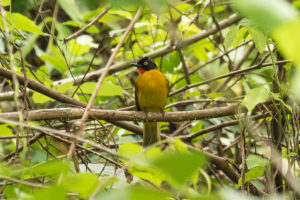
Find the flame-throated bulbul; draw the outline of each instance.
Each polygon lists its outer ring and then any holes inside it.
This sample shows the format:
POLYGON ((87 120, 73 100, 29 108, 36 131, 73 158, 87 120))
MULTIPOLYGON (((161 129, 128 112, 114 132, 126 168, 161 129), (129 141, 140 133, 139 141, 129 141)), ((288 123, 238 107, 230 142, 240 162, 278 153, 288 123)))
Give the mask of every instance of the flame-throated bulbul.
MULTIPOLYGON (((167 99, 169 90, 169 83, 167 79, 158 69, 155 63, 147 57, 144 57, 136 63, 132 63, 132 65, 137 67, 139 75, 136 80, 135 87, 135 99, 137 110, 141 111, 150 112, 162 112, 166 104, 167 99)), ((160 140, 160 130, 157 122, 144 122, 143 133, 143 146, 147 146, 152 144, 160 140)))

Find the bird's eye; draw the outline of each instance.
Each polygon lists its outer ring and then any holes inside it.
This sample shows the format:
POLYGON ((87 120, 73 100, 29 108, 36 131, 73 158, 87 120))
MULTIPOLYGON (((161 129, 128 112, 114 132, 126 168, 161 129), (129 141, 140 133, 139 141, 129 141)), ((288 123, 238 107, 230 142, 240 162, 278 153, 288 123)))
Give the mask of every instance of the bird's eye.
POLYGON ((147 65, 148 65, 148 62, 146 61, 142 64, 147 65))

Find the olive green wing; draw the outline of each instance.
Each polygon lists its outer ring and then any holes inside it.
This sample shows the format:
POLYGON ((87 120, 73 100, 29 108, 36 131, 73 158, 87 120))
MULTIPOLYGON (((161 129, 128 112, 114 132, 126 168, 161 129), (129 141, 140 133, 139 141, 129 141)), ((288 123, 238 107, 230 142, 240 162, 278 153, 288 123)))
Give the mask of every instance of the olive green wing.
POLYGON ((141 111, 141 108, 139 107, 138 98, 138 87, 136 83, 135 85, 135 101, 136 107, 138 111, 141 111))
POLYGON ((165 85, 167 89, 167 96, 165 104, 167 103, 167 99, 169 95, 170 90, 168 78, 167 80, 166 76, 164 76, 166 85, 165 85))
POLYGON ((168 90, 170 90, 168 78, 167 80, 166 76, 164 76, 165 78, 166 86, 167 90, 167 94, 168 96, 170 91, 168 90))

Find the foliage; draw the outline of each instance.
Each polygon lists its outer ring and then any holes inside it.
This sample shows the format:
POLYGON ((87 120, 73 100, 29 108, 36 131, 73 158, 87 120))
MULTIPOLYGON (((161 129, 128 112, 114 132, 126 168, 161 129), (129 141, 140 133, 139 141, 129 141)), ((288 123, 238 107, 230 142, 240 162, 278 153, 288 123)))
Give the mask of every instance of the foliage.
POLYGON ((107 1, 91 0, 36 0, 20 1, 1 0, 0 9, 0 53, 0 90, 0 158, 0 199, 122 199, 126 200, 147 199, 275 199, 286 198, 295 199, 300 195, 297 185, 299 174, 299 140, 300 64, 300 21, 299 17, 300 1, 268 0, 234 0, 229 2, 224 0, 201 1, 159 0, 111 0, 107 1), (137 122, 120 122, 115 118, 106 121, 91 115, 85 124, 83 135, 73 137, 81 127, 73 113, 62 113, 61 109, 72 108, 79 104, 62 101, 63 96, 78 102, 88 103, 96 87, 99 77, 140 6, 142 13, 117 54, 96 96, 92 106, 107 110, 131 110, 134 105, 134 82, 138 72, 128 65, 146 54, 150 56, 170 82, 170 93, 165 112, 191 111, 191 120, 183 122, 160 122, 163 141, 144 149, 140 144, 142 139, 137 122), (192 118, 197 111, 213 113, 207 117, 192 118), (70 157, 70 144, 76 140, 75 154, 70 157), (35 111, 42 118, 32 121, 30 111, 35 111), (44 109, 53 109, 50 116, 43 116, 44 109), (4 68, 9 70, 13 75, 4 74, 4 68), (24 76, 24 81, 17 79, 16 75, 24 76), (29 80, 39 84, 31 86, 29 80))

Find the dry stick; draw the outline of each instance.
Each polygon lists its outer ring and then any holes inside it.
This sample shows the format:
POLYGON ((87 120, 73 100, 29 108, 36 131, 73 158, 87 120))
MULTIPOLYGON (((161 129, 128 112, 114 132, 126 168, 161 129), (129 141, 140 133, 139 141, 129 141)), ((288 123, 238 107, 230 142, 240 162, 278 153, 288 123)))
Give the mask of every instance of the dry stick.
POLYGON ((187 84, 191 84, 190 80, 187 66, 183 55, 181 49, 178 48, 177 50, 181 60, 183 69, 184 70, 185 78, 187 84))
MULTIPOLYGON (((142 8, 139 8, 122 37, 115 49, 113 53, 110 57, 97 83, 94 91, 87 105, 79 123, 79 129, 76 133, 77 136, 81 136, 84 130, 85 126, 85 122, 88 117, 89 113, 90 110, 92 106, 100 88, 105 77, 108 74, 109 68, 112 64, 115 57, 119 50, 122 46, 124 42, 134 25, 138 19, 142 12, 142 8)), ((75 141, 73 141, 70 147, 67 158, 73 157, 72 156, 76 146, 75 141)))
MULTIPOLYGON (((168 45, 158 49, 144 55, 150 58, 154 58, 162 56, 176 50, 176 47, 181 48, 185 47, 192 44, 197 41, 201 40, 217 32, 217 30, 215 26, 213 26, 209 28, 204 30, 197 34, 193 35, 178 42, 176 46, 172 45, 168 45)), ((219 28, 223 29, 237 22, 241 19, 237 14, 234 14, 229 17, 223 20, 219 23, 219 28)), ((123 70, 129 68, 131 63, 134 61, 130 60, 121 63, 115 64, 110 67, 109 73, 113 73, 117 71, 123 70)), ((86 76, 85 81, 98 77, 99 75, 103 73, 104 69, 101 69, 96 71, 88 73, 86 76)), ((57 85, 62 84, 68 82, 72 82, 75 80, 72 78, 67 78, 69 79, 65 79, 58 81, 54 82, 54 85, 57 85)), ((81 80, 83 76, 82 75, 80 76, 74 77, 76 81, 81 80)))
MULTIPOLYGON (((189 85, 186 85, 186 86, 174 91, 169 94, 169 96, 172 96, 189 89, 203 85, 211 82, 214 81, 228 77, 235 75, 244 73, 252 70, 259 69, 263 67, 270 66, 274 64, 272 63, 266 63, 262 64, 258 64, 248 68, 239 70, 233 71, 229 73, 222 75, 209 79, 206 80, 201 82, 189 85)), ((291 62, 288 60, 284 60, 280 61, 277 61, 276 64, 286 63, 291 62)))
POLYGON ((19 138, 30 138, 34 136, 35 135, 23 135, 19 136, 15 135, 16 136, 0 136, 0 140, 14 139, 19 138))
POLYGON ((100 13, 96 18, 89 22, 86 26, 79 30, 67 37, 62 40, 65 42, 66 42, 76 37, 82 33, 90 27, 95 23, 108 12, 111 7, 109 7, 107 8, 100 13))
POLYGON ((0 179, 2 179, 7 180, 12 182, 17 183, 24 185, 25 185, 32 187, 43 188, 47 188, 49 187, 41 184, 38 184, 22 180, 21 180, 11 177, 3 175, 0 175, 0 179))
MULTIPOLYGON (((201 110, 188 111, 172 112, 166 112, 165 114, 153 112, 149 112, 146 117, 144 113, 145 112, 127 111, 103 110, 101 109, 90 109, 89 115, 93 117, 90 118, 94 119, 112 121, 147 121, 151 122, 156 121, 164 121, 168 122, 173 121, 177 122, 182 121, 192 120, 196 120, 220 117, 231 115, 233 115, 237 113, 238 104, 228 106, 212 108, 201 110)), ((64 119, 78 119, 83 115, 84 111, 82 108, 59 108, 55 109, 51 109, 35 110, 28 112, 28 120, 35 121, 45 120, 64 119)), ((18 112, 9 112, 7 113, 1 113, 0 118, 15 120, 19 119, 18 112)))

